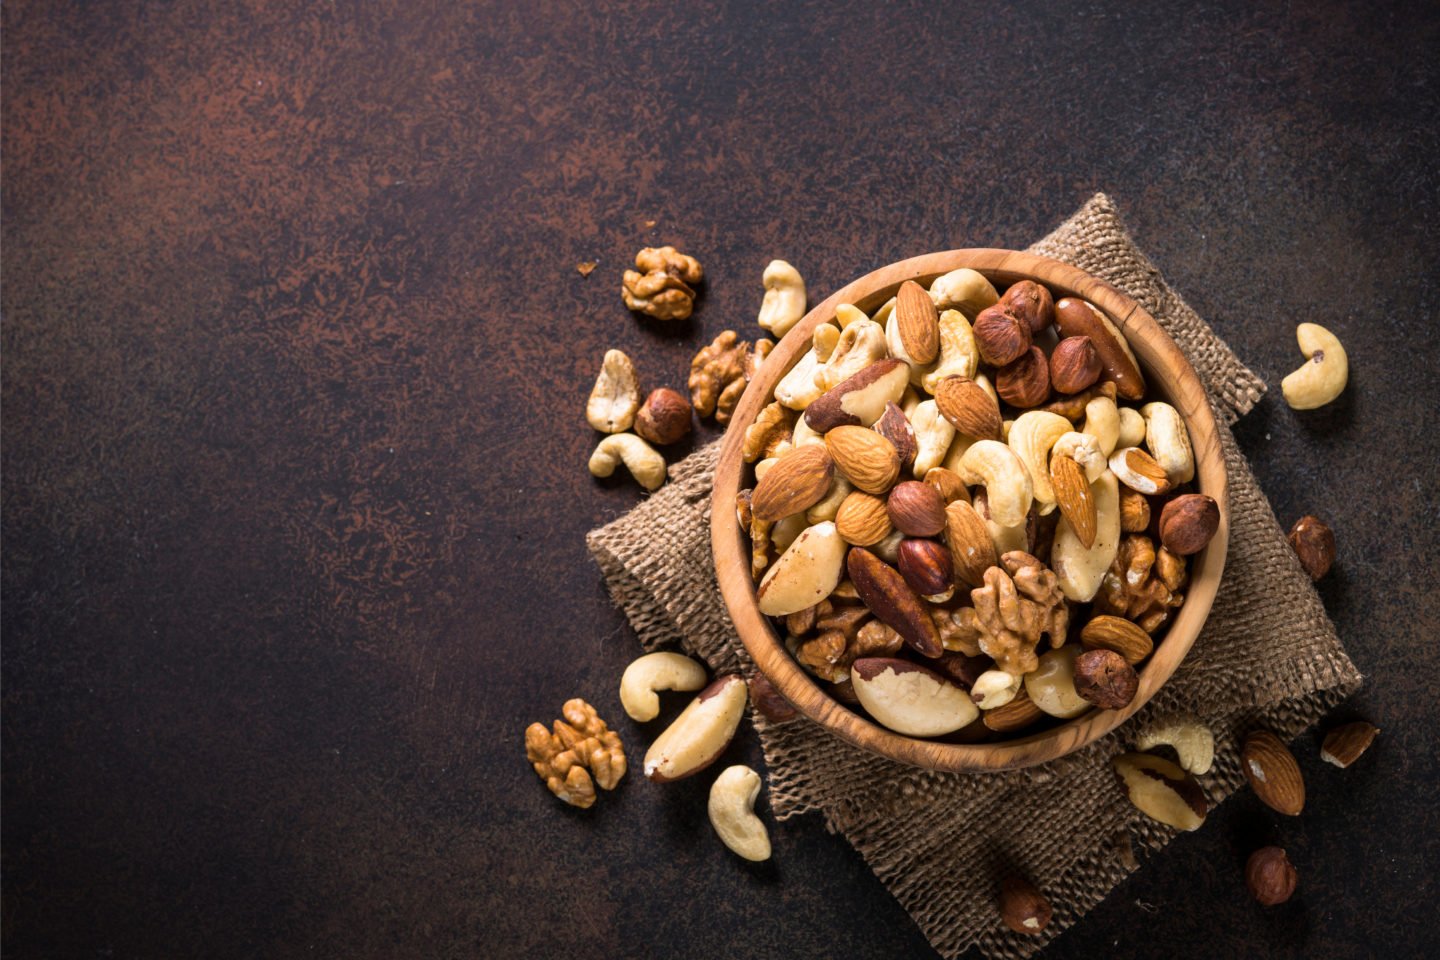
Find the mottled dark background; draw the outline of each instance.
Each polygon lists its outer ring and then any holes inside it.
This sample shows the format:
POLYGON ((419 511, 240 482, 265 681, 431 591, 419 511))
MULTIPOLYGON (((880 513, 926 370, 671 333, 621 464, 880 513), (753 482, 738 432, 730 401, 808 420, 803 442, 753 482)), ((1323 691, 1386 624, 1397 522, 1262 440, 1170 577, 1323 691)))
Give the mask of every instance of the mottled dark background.
MULTIPOLYGON (((924 939, 847 845, 807 818, 774 828, 775 860, 752 869, 724 852, 705 823, 705 778, 661 788, 634 776, 584 814, 554 802, 521 759, 522 728, 582 694, 616 722, 635 757, 653 734, 623 719, 615 684, 637 648, 584 549, 583 533, 638 501, 633 484, 591 480, 582 401, 605 348, 627 349, 650 384, 680 385, 692 351, 725 326, 753 335, 763 265, 781 255, 802 269, 816 301, 849 278, 902 256, 953 246, 1025 246, 1100 188, 1113 194, 1134 234, 1176 286, 1273 388, 1238 433, 1283 524, 1313 510, 1335 526, 1341 561, 1321 592, 1368 684, 1339 714, 1367 716, 1385 729, 1373 752, 1344 774, 1319 763, 1311 734, 1297 744, 1311 793, 1304 816, 1283 822, 1243 792, 1119 889, 1050 950, 1053 957, 1436 956, 1436 743, 1437 298, 1440 294, 1440 13, 1434 3, 974 4, 635 4, 365 2, 68 3, 15 0, 3 4, 3 950, 11 957, 924 957, 924 939), (619 303, 618 276, 638 247, 668 241, 702 258, 710 281, 695 319, 672 327, 636 322, 619 303), (1330 325, 1351 351, 1351 389, 1333 408, 1297 416, 1278 398, 1278 379, 1300 361, 1292 330, 1303 319, 1330 325), (1260 841, 1284 842, 1303 877, 1294 903, 1262 913, 1241 888, 1242 857, 1260 841)), ((759 763, 748 733, 727 758, 759 763)))

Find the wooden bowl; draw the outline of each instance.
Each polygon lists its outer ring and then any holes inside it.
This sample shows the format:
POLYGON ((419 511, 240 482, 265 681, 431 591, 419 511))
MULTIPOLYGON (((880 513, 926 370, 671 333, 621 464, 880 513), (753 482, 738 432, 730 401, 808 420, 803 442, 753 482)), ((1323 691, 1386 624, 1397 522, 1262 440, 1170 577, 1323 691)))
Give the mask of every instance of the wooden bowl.
POLYGON ((714 482, 711 532, 718 582, 738 634, 759 669, 800 712, 850 743, 895 760, 931 770, 980 771, 1018 768, 1062 757, 1108 733, 1145 705, 1178 667, 1204 624, 1221 579, 1228 540, 1227 480, 1216 425, 1199 379, 1179 348, 1144 309, 1112 286, 1066 264, 1021 252, 979 248, 933 253, 894 263, 854 280, 808 313, 777 345, 741 399, 725 435, 714 482), (1205 550, 1191 558, 1191 580, 1184 602, 1151 657, 1139 671, 1139 690, 1131 704, 1122 710, 1096 710, 1029 736, 989 743, 954 743, 912 738, 876 725, 835 700, 796 662, 757 605, 756 586, 750 574, 749 539, 736 520, 735 496, 752 475, 740 455, 744 432, 770 400, 776 384, 809 347, 815 326, 834 317, 836 305, 850 302, 870 315, 892 296, 904 280, 915 280, 928 287, 933 278, 963 266, 979 271, 1001 290, 1020 279, 1032 279, 1048 287, 1056 298, 1078 295, 1101 309, 1123 330, 1147 377, 1147 399, 1164 399, 1177 408, 1187 423, 1196 461, 1196 488, 1220 504, 1220 527, 1205 550))

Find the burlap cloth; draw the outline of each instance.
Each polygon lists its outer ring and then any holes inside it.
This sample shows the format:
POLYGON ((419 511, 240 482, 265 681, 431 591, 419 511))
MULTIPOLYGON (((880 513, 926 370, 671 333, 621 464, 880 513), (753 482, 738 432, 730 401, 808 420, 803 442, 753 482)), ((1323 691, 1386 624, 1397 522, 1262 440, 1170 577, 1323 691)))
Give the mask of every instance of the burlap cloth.
MULTIPOLYGON (((814 811, 852 844, 944 957, 956 957, 974 944, 985 957, 1027 958, 1079 919, 1138 866, 1133 851, 1159 851, 1176 832, 1150 821, 1129 805, 1107 761, 1127 748, 1134 731, 1159 711, 1192 710, 1212 728, 1217 740, 1215 767, 1200 780, 1214 805, 1244 784, 1237 741, 1255 725, 1265 725, 1289 741, 1362 682, 1227 427, 1259 400, 1265 386, 1171 288, 1127 235, 1109 198, 1100 193, 1030 251, 1069 263, 1113 284, 1143 305, 1179 344, 1204 380, 1218 420, 1229 477, 1231 536, 1224 578, 1206 626, 1185 661, 1146 709, 1114 733, 1064 759, 1018 772, 951 775, 914 769, 852 747, 805 718, 772 725, 751 712, 766 756, 770 810, 778 821, 814 811), (1008 864, 1028 875, 1052 901, 1055 918, 1040 936, 1014 935, 999 923, 994 901, 999 872, 1008 864)), ((713 575, 709 528, 709 502, 717 442, 671 467, 671 482, 653 497, 586 538, 614 597, 647 650, 677 644, 721 672, 754 670, 732 627, 713 575)))

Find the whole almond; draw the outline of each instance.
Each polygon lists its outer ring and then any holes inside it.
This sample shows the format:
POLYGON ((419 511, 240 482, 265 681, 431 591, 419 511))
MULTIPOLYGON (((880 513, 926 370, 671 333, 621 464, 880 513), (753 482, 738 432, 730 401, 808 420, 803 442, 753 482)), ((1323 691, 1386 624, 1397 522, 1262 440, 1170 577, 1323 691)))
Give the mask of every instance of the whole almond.
POLYGON ((953 564, 958 578, 973 587, 983 584, 985 571, 998 564, 998 558, 985 521, 970 502, 955 501, 946 506, 946 539, 951 551, 953 564))
POLYGON ((1000 707, 983 712, 983 722, 986 727, 996 732, 1007 733, 1018 731, 1034 724, 1045 716, 1038 706, 1030 699, 1028 694, 1023 687, 1010 702, 1000 707))
POLYGON ((901 574, 864 548, 851 548, 847 561, 847 570, 862 600, 878 619, 898 632, 909 646, 923 656, 931 658, 939 657, 943 651, 938 631, 919 596, 910 588, 901 574))
POLYGON ((1297 761, 1283 742, 1273 733, 1264 730, 1254 732, 1247 737, 1242 748, 1242 768, 1258 798, 1268 806, 1282 814, 1296 816, 1302 812, 1305 799, 1305 786, 1297 761))
POLYGON ((1088 650, 1109 650, 1119 654, 1133 667, 1149 656, 1153 649, 1153 639, 1140 627, 1131 621, 1111 615, 1097 615, 1082 628, 1080 638, 1083 647, 1088 650))
POLYGON ((845 425, 830 430, 825 436, 825 446, 838 469, 859 490, 876 495, 886 493, 898 478, 900 466, 899 454, 893 444, 871 429, 859 426, 845 425))
POLYGON ((928 537, 938 535, 946 526, 945 506, 938 492, 930 485, 917 481, 905 481, 896 485, 888 494, 887 507, 893 525, 909 537, 928 537))
POLYGON ((1032 332, 1028 322, 1017 317, 1011 310, 1008 304, 998 303, 978 313, 972 325, 972 331, 980 358, 986 363, 996 367, 1001 367, 1017 359, 1029 349, 1032 343, 1032 332))
POLYGON ((1355 721, 1335 728, 1326 735, 1322 745, 1320 755, 1323 760, 1341 768, 1347 768, 1359 758, 1369 747, 1379 732, 1378 728, 1365 721, 1355 721))
POLYGON ((829 490, 833 474, 833 464, 826 448, 818 444, 809 444, 789 450, 783 454, 755 486, 751 506, 753 516, 762 521, 774 522, 805 510, 823 498, 829 490))
POLYGON ((913 428, 898 404, 893 401, 887 404, 884 414, 873 425, 872 429, 891 442, 896 449, 903 471, 907 471, 913 466, 918 450, 918 443, 913 428))
POLYGON ((1001 440, 1003 423, 997 403, 979 384, 969 378, 954 376, 943 380, 936 386, 935 401, 940 412, 961 434, 978 439, 1001 440))
POLYGON ((1088 550, 1093 544, 1098 530, 1097 507, 1084 469, 1072 457, 1056 455, 1052 457, 1050 463, 1050 477, 1061 515, 1069 522, 1082 545, 1088 550))
POLYGON ((859 491, 849 494, 841 504, 835 519, 838 532, 845 541, 856 546, 869 546, 877 543, 889 536, 893 528, 884 498, 859 491))
POLYGON ((918 364, 929 364, 935 360, 939 352, 939 320, 937 307, 923 287, 913 281, 905 281, 897 291, 894 315, 901 343, 912 361, 918 364))
POLYGON ((955 472, 943 467, 934 467, 927 471, 924 477, 925 482, 935 488, 943 503, 948 504, 957 500, 969 500, 969 494, 963 482, 955 472))
POLYGON ((1050 395, 1051 383, 1048 361, 1040 347, 1032 346, 1018 358, 997 371, 995 384, 998 395, 1012 406, 1023 409, 1037 406, 1045 402, 1050 395))

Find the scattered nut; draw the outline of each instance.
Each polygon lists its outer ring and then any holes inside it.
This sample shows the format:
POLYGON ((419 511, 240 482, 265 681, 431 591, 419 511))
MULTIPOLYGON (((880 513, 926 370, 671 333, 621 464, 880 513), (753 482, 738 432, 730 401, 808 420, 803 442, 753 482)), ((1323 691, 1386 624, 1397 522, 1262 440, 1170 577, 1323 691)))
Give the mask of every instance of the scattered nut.
POLYGON ((1344 389, 1348 381, 1348 357, 1339 340, 1327 329, 1317 324, 1303 323, 1297 327, 1296 334, 1300 350, 1308 359, 1304 365, 1284 378, 1282 382, 1282 391, 1288 404, 1294 409, 1301 410, 1315 409, 1334 401, 1344 389))
POLYGON ((662 387, 651 391, 636 415, 634 423, 635 433, 654 445, 665 445, 676 443, 691 432, 691 404, 678 391, 662 387))
POLYGON ((660 702, 656 690, 695 691, 705 686, 706 674, 704 667, 692 658, 673 652, 657 652, 641 656, 626 667, 621 679, 619 693, 620 702, 627 715, 639 722, 653 720, 660 713, 660 702))
POLYGON ((1028 350, 998 371, 996 378, 996 389, 1001 398, 1016 408, 1034 407, 1044 402, 1050 394, 1051 384, 1049 365, 1044 353, 1039 347, 1031 346, 1028 350))
POLYGON ((641 273, 634 270, 624 271, 622 296, 627 307, 631 310, 644 313, 661 320, 684 320, 691 315, 696 292, 693 287, 703 281, 703 267, 692 257, 679 253, 671 245, 659 248, 644 248, 636 254, 635 262, 641 273))
POLYGON ((743 714, 747 696, 747 686, 739 675, 726 675, 715 680, 701 692, 653 743, 647 752, 644 763, 645 777, 658 782, 667 782, 693 775, 711 764, 721 755, 732 739, 743 714))
POLYGON ((806 287, 803 278, 795 268, 787 262, 779 259, 769 262, 762 275, 765 292, 757 320, 758 324, 777 338, 783 337, 805 315, 806 287))
POLYGON ((1130 753, 1117 756, 1111 761, 1128 793, 1130 802, 1144 814, 1157 822, 1183 830, 1194 831, 1202 825, 1208 811, 1208 801, 1198 783, 1186 772, 1166 759, 1150 754, 1130 753))
POLYGON ((1011 873, 1001 883, 999 897, 999 907, 1002 920, 1009 929, 1020 934, 1038 934, 1048 926, 1052 916, 1052 908, 1047 899, 1027 880, 1011 873))
POLYGON ((744 859, 757 862, 770 859, 771 845, 765 825, 752 811, 761 786, 760 776, 752 769, 741 764, 725 768, 710 787, 708 802, 708 814, 713 828, 727 848, 744 859))
POLYGON ((562 709, 563 720, 554 721, 553 733, 537 722, 526 729, 526 753, 533 767, 554 795, 572 806, 588 808, 595 802, 595 784, 607 790, 615 789, 627 768, 623 745, 618 735, 609 729, 593 708, 581 698, 566 701, 562 709))
POLYGON ((647 490, 654 491, 664 484, 666 476, 666 465, 663 457, 638 436, 628 433, 615 433, 602 439, 590 457, 588 467, 591 474, 600 478, 610 477, 618 465, 623 463, 635 479, 647 490))
POLYGON ((1257 850, 1248 858, 1245 869, 1245 878, 1247 887, 1256 900, 1264 906, 1273 906, 1289 901, 1298 883, 1298 876, 1285 851, 1277 846, 1269 846, 1257 850))
POLYGON ((753 351, 748 341, 739 341, 734 330, 721 331, 711 344, 701 349, 692 360, 688 383, 694 410, 702 418, 714 414, 718 422, 725 423, 758 364, 768 353, 771 345, 769 341, 758 341, 753 351))
POLYGON ((587 422, 595 429, 606 434, 615 434, 631 428, 640 404, 638 377, 632 361, 623 351, 607 350, 601 368, 587 402, 586 414, 587 422))
POLYGON ((998 303, 980 312, 972 322, 972 331, 981 360, 995 367, 1002 367, 1017 359, 1031 347, 1032 331, 1028 322, 1018 317, 1004 303, 998 303))
POLYGON ((1313 581, 1318 581, 1326 575, 1332 566, 1336 553, 1336 545, 1333 532, 1324 522, 1313 516, 1308 515, 1299 519, 1290 530, 1288 539, 1302 566, 1313 581))
POLYGON ((967 692, 935 671, 910 661, 891 658, 861 658, 851 666, 851 680, 861 705, 878 721, 894 731, 912 736, 939 736, 962 728, 978 718, 978 710, 967 692))
POLYGON ((1137 750, 1149 750, 1162 745, 1174 747, 1181 767, 1192 774, 1201 775, 1208 773, 1213 763, 1214 753, 1214 738, 1211 730, 1192 716, 1184 715, 1163 718, 1154 721, 1137 735, 1135 745, 1137 750))
POLYGON ((1159 537, 1164 546, 1173 553, 1183 557, 1199 553, 1209 542, 1217 530, 1220 522, 1220 513, 1218 505, 1214 499, 1202 494, 1184 494, 1169 501, 1162 510, 1159 522, 1159 537))
POLYGON ((1078 393, 1094 384, 1098 379, 1103 369, 1099 355, 1090 337, 1082 335, 1063 338, 1053 350, 1049 360, 1051 381, 1056 391, 1069 394, 1078 393))
POLYGON ((1321 759, 1343 769, 1353 764, 1370 746, 1379 732, 1378 728, 1365 721, 1355 721, 1332 729, 1325 737, 1320 752, 1321 759))
POLYGON ((798 712, 783 696, 768 678, 761 674, 757 673, 749 679, 749 693, 750 701, 759 713, 770 723, 783 723, 798 716, 798 712))
POLYGON ((1111 650, 1094 648, 1083 653, 1076 659, 1074 682, 1076 693, 1082 698, 1103 709, 1120 709, 1131 704, 1138 689, 1138 676, 1123 656, 1111 650))
POLYGON ((1305 798, 1305 786, 1297 761, 1283 742, 1273 733, 1261 730, 1251 733, 1246 739, 1242 748, 1242 766, 1246 776, 1259 799, 1277 812, 1291 816, 1299 815, 1303 810, 1305 798))

